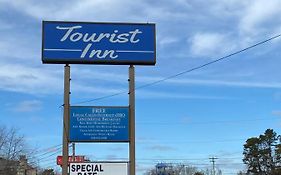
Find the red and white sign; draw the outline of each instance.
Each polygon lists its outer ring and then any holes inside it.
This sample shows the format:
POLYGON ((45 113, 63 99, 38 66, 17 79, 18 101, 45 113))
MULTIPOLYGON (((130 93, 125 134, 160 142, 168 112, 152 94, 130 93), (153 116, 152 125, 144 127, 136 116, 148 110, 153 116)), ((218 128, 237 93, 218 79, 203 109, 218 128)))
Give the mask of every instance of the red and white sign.
MULTIPOLYGON (((81 163, 85 161, 85 156, 75 156, 73 160, 73 156, 69 156, 68 159, 68 164, 71 163, 75 163, 73 162, 80 163, 81 161, 81 163)), ((62 167, 62 161, 63 163, 62 156, 57 156, 57 165, 61 165, 62 167)))

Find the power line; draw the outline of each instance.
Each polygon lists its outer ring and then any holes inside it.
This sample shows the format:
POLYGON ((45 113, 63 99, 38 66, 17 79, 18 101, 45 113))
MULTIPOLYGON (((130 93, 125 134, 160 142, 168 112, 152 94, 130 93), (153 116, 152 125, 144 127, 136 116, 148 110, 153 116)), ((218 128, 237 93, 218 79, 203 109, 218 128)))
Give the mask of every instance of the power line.
MULTIPOLYGON (((72 104, 74 105, 77 105, 91 102, 101 100, 108 98, 109 98, 120 95, 127 93, 129 92, 127 91, 121 91, 121 92, 110 95, 104 96, 97 98, 89 100, 83 101, 76 103, 72 104)), ((135 89, 137 89, 136 87, 135 89)))
MULTIPOLYGON (((224 56, 212 61, 206 63, 196 67, 183 71, 173 75, 167 77, 141 86, 136 87, 135 90, 140 89, 141 89, 158 84, 165 81, 169 80, 187 73, 189 73, 202 68, 218 62, 228 58, 246 51, 273 40, 279 38, 281 35, 281 34, 279 34, 267 39, 250 46, 247 47, 238 51, 232 53, 228 55, 224 56)), ((73 104, 75 105, 92 102, 95 101, 102 100, 108 98, 109 98, 123 94, 128 93, 127 91, 121 91, 121 92, 109 95, 108 95, 93 99, 79 102, 73 104)))
POLYGON ((45 161, 41 161, 40 164, 42 166, 44 166, 51 163, 56 163, 57 161, 57 160, 52 158, 52 159, 47 160, 45 161))
POLYGON ((233 139, 217 140, 201 140, 191 141, 175 140, 174 138, 170 138, 166 137, 168 139, 166 140, 161 140, 145 141, 141 141, 137 140, 137 143, 140 144, 145 144, 145 145, 158 143, 165 144, 163 143, 172 144, 176 143, 177 145, 180 144, 186 144, 188 143, 190 144, 194 143, 192 144, 205 143, 218 143, 235 142, 239 142, 248 140, 246 139, 233 139), (172 142, 170 141, 173 140, 172 142))
MULTIPOLYGON (((46 159, 58 154, 61 153, 62 148, 60 147, 58 148, 52 152, 55 152, 49 155, 39 159, 40 160, 37 160, 41 162, 42 160, 46 161, 46 159)), ((73 147, 71 146, 73 145, 69 145, 69 148, 73 147)))
MULTIPOLYGON (((150 158, 140 158, 136 160, 145 161, 156 161, 160 160, 167 161, 169 160, 176 161, 180 160, 178 161, 201 161, 199 160, 204 161, 208 159, 204 158, 171 158, 165 159, 167 158, 161 159, 162 158, 157 159, 153 158, 149 159, 150 158)), ((226 159, 232 159, 230 160, 237 159, 242 159, 242 157, 229 157, 227 158, 223 158, 223 160, 226 159)))
MULTIPOLYGON (((40 151, 39 150, 37 154, 42 151, 47 151, 39 154, 40 155, 34 156, 38 159, 29 163, 32 164, 39 162, 41 164, 43 162, 47 162, 53 160, 54 160, 53 157, 58 154, 60 153, 62 148, 61 149, 62 144, 58 144, 60 145, 51 146, 53 147, 46 148, 40 151)), ((68 146, 71 147, 71 145, 68 146)))
POLYGON ((49 154, 56 151, 61 148, 62 144, 58 144, 60 145, 51 146, 53 147, 46 148, 42 150, 38 151, 37 152, 35 155, 37 157, 41 157, 45 155, 49 154))
MULTIPOLYGON (((140 161, 208 161, 208 158, 196 158, 192 157, 194 158, 138 158, 135 160, 140 161)), ((234 160, 241 160, 244 158, 242 157, 223 157, 219 159, 222 160, 229 160, 227 159, 234 160)), ((112 158, 112 160, 128 160, 128 158, 120 157, 118 158, 112 158)), ((108 158, 105 157, 95 157, 95 159, 103 160, 108 158)), ((86 156, 90 157, 93 155, 87 155, 86 156)), ((221 164, 228 164, 226 163, 218 163, 221 164)), ((234 163, 237 164, 239 163, 234 163)), ((217 157, 216 159, 218 159, 217 157)), ((240 162, 239 164, 241 164, 240 162)))
POLYGON ((60 153, 61 153, 61 149, 58 149, 57 151, 45 157, 39 159, 38 161, 41 162, 48 161, 51 159, 47 159, 54 156, 60 153))

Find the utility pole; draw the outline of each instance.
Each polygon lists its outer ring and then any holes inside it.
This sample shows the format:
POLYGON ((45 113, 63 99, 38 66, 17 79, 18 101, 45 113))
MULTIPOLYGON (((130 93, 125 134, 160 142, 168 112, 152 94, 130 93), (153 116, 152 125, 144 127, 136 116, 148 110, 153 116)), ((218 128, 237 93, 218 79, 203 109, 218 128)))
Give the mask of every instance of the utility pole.
POLYGON ((210 162, 212 162, 212 171, 213 173, 211 174, 215 175, 216 174, 215 169, 215 160, 219 158, 213 157, 212 157, 208 159, 210 159, 210 162))
POLYGON ((75 160, 75 142, 72 142, 72 159, 74 163, 75 160))
POLYGON ((130 65, 129 70, 129 109, 130 123, 129 128, 130 126, 129 139, 130 139, 129 144, 129 159, 130 163, 129 168, 130 175, 134 175, 136 174, 135 171, 135 69, 133 65, 130 65))
POLYGON ((69 147, 68 143, 69 143, 68 139, 69 129, 69 117, 70 99, 70 67, 67 63, 64 68, 64 105, 63 130, 63 152, 62 157, 63 155, 62 162, 62 175, 67 175, 68 173, 68 161, 69 151, 69 147))

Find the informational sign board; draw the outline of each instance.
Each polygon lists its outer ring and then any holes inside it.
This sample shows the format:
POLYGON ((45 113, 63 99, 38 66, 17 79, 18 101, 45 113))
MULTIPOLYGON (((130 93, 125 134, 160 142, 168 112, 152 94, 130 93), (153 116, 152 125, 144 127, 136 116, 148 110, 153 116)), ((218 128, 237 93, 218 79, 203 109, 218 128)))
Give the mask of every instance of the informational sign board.
POLYGON ((128 175, 128 163, 126 162, 92 162, 88 163, 71 163, 69 169, 69 174, 72 175, 128 175))
POLYGON ((43 31, 42 54, 42 63, 65 64, 109 64, 132 65, 155 65, 156 61, 156 49, 155 24, 147 23, 97 23, 75 22, 47 21, 43 21, 43 31))
POLYGON ((70 106, 70 127, 69 138, 70 142, 129 142, 129 107, 119 107, 97 106, 70 106))
MULTIPOLYGON (((79 162, 84 162, 85 160, 85 156, 76 156, 72 157, 74 156, 69 156, 68 159, 69 164, 70 162, 74 162, 78 163, 79 162)), ((61 165, 62 167, 62 156, 57 156, 57 165, 61 165)))

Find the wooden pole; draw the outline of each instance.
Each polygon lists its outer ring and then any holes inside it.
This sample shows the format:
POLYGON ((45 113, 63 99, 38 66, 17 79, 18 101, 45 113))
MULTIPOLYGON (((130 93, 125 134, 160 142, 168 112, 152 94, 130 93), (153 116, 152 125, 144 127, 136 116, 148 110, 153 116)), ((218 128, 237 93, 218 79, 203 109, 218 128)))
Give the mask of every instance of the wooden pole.
POLYGON ((130 166, 129 172, 131 173, 128 175, 135 175, 135 153, 135 73, 134 66, 132 65, 130 65, 129 70, 129 106, 130 128, 130 132, 129 137, 130 135, 129 150, 129 158, 130 166))
POLYGON ((63 127, 63 147, 62 162, 62 175, 67 175, 68 173, 68 163, 69 149, 68 145, 69 125, 69 119, 70 93, 70 67, 67 63, 64 68, 64 108, 63 127))

